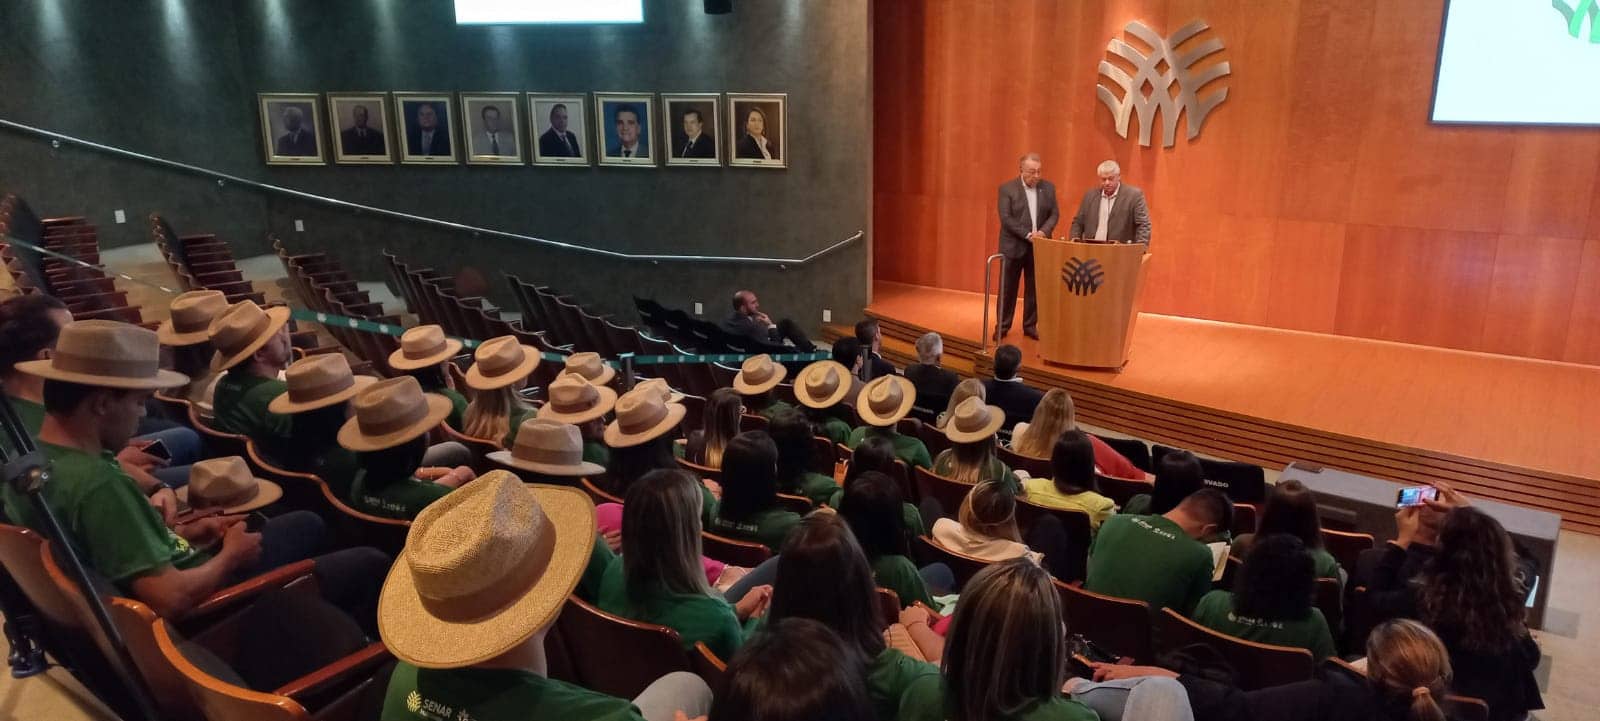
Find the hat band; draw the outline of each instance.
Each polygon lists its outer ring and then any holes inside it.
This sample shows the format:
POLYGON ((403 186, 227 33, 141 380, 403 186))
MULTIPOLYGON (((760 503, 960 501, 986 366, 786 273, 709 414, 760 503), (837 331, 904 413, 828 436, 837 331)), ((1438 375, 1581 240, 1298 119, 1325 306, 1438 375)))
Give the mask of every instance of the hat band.
MULTIPOLYGON (((540 522, 522 526, 542 529, 535 539, 533 546, 520 554, 521 562, 496 580, 474 579, 483 584, 476 590, 459 596, 445 597, 429 595, 426 578, 418 578, 414 569, 413 578, 422 607, 431 615, 446 622, 463 623, 481 619, 498 611, 526 595, 542 577, 553 555, 556 531, 540 507, 534 506, 540 522)), ((466 573, 473 569, 459 568, 457 573, 466 573)), ((516 553, 516 549, 506 549, 506 552, 516 553)))
POLYGON ((402 348, 402 356, 407 359, 415 361, 425 359, 444 351, 448 345, 442 338, 440 341, 428 347, 419 349, 415 348, 402 348))
POLYGON ((480 360, 476 362, 481 374, 487 377, 503 376, 513 372, 526 360, 526 356, 518 346, 518 353, 514 358, 510 356, 497 356, 480 360))
POLYGON ((51 366, 58 371, 90 375, 121 378, 154 378, 159 372, 159 358, 141 359, 120 359, 79 355, 57 349, 52 353, 51 366))
POLYGON ((175 332, 184 334, 201 332, 205 332, 209 329, 211 318, 203 316, 183 317, 177 314, 173 314, 170 318, 175 332))
POLYGON ((347 375, 340 375, 325 382, 314 385, 307 385, 303 384, 298 388, 291 384, 288 389, 288 394, 291 401, 297 403, 305 403, 320 400, 334 395, 354 386, 354 377, 347 375))
POLYGON ((191 489, 190 496, 190 505, 195 508, 226 507, 248 503, 260 494, 260 484, 253 481, 245 486, 237 488, 235 492, 229 495, 220 497, 207 496, 200 493, 198 488, 191 489))
POLYGON ((897 394, 886 396, 882 399, 876 398, 869 398, 868 406, 871 412, 878 414, 889 414, 897 411, 902 402, 903 397, 897 394))
POLYGON ((358 415, 358 427, 363 435, 372 436, 385 436, 406 429, 425 418, 427 413, 427 402, 420 398, 418 403, 409 404, 399 412, 388 413, 386 408, 375 408, 373 412, 368 414, 371 418, 358 415))
POLYGON ((581 445, 578 449, 534 447, 518 444, 513 447, 513 458, 528 462, 556 466, 576 466, 582 463, 582 450, 581 445))
POLYGON ((239 350, 264 333, 270 322, 269 316, 265 313, 259 311, 249 329, 240 330, 241 335, 228 334, 234 337, 220 338, 215 338, 212 343, 230 353, 239 350))
POLYGON ((619 427, 624 433, 632 435, 650 430, 668 416, 667 407, 663 404, 640 407, 640 412, 630 417, 619 416, 617 420, 619 427))
POLYGON ((773 378, 774 374, 773 370, 771 366, 762 366, 756 369, 744 371, 745 382, 751 385, 760 385, 765 383, 773 378))
POLYGON ((597 393, 591 393, 585 395, 575 402, 563 402, 554 398, 550 400, 549 405, 557 414, 573 414, 591 410, 597 406, 599 398, 597 393))

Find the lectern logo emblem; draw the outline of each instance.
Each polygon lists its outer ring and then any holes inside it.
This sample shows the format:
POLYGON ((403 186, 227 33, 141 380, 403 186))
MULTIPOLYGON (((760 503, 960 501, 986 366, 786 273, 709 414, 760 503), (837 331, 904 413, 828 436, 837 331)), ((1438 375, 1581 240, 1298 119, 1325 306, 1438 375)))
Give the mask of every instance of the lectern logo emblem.
POLYGON ((1116 37, 1108 42, 1107 52, 1132 65, 1134 70, 1131 76, 1123 67, 1103 59, 1098 66, 1099 74, 1121 89, 1121 98, 1105 83, 1097 84, 1097 96, 1112 112, 1118 134, 1126 140, 1132 115, 1138 114, 1140 146, 1150 147, 1155 116, 1159 113, 1162 123, 1162 147, 1174 147, 1180 114, 1186 115, 1187 139, 1192 140, 1198 136, 1210 112, 1228 97, 1228 88, 1222 88, 1203 97, 1199 94, 1204 86, 1231 73, 1229 62, 1212 64, 1196 72, 1194 64, 1224 49, 1222 41, 1214 36, 1184 48, 1185 44, 1210 28, 1204 21, 1195 20, 1165 39, 1143 23, 1135 21, 1125 26, 1124 32, 1149 48, 1146 52, 1116 37))
POLYGON ((1094 259, 1082 260, 1073 256, 1062 266, 1062 278, 1070 292, 1077 295, 1084 296, 1095 293, 1104 283, 1104 270, 1099 261, 1094 259))
POLYGON ((1561 13, 1566 22, 1568 33, 1575 38, 1581 38, 1583 25, 1586 16, 1589 22, 1589 42, 1594 43, 1600 43, 1600 0, 1575 0, 1575 4, 1570 4, 1565 0, 1552 0, 1554 8, 1561 13))

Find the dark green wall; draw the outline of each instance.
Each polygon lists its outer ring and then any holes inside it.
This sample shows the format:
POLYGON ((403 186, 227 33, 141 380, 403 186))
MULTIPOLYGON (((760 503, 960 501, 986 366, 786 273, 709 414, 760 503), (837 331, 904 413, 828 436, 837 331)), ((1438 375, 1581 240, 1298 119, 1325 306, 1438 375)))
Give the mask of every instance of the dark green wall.
MULTIPOLYGON (((636 253, 801 257, 868 227, 870 148, 867 0, 744 0, 731 15, 705 16, 698 0, 647 0, 643 26, 457 27, 447 0, 165 0, 50 0, 0 4, 0 117, 72 136, 341 200, 586 246, 636 253), (385 166, 268 167, 262 163, 255 94, 262 91, 463 91, 788 92, 789 170, 385 166)), ((621 261, 514 240, 483 238, 329 207, 69 146, 58 149, 25 134, 0 130, 0 188, 25 196, 41 214, 90 214, 109 246, 145 241, 143 215, 161 211, 180 232, 219 232, 248 252, 264 252, 263 234, 276 231, 293 249, 326 249, 367 279, 380 279, 379 247, 437 268, 478 267, 496 286, 500 269, 570 291, 594 304, 625 312, 630 292, 680 304, 703 300, 708 315, 720 314, 730 291, 747 286, 762 292, 763 305, 815 327, 823 307, 851 320, 868 294, 867 243, 863 240, 804 267, 790 269, 621 261), (128 225, 112 225, 112 209, 127 210, 128 225)))

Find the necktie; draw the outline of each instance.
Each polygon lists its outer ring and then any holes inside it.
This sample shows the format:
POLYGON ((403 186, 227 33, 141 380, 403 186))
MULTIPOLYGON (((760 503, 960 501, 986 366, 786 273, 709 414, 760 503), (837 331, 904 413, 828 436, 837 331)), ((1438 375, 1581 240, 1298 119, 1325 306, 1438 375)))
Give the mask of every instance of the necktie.
POLYGON ((633 157, 633 151, 630 149, 625 149, 623 152, 623 158, 629 158, 633 157))
POLYGON ((693 140, 687 142, 681 155, 686 157, 689 155, 690 151, 694 144, 693 140))
POLYGON ((566 133, 561 133, 559 136, 567 150, 567 154, 570 156, 575 156, 576 154, 574 151, 572 143, 569 140, 566 133))
POLYGON ((497 138, 497 134, 491 134, 491 155, 501 155, 500 147, 497 138))

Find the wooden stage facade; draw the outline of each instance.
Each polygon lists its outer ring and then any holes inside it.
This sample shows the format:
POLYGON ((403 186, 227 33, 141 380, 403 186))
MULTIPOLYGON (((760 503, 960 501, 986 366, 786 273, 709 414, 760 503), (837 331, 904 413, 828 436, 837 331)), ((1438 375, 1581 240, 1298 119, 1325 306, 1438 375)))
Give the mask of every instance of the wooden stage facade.
MULTIPOLYGON (((1565 528, 1600 535, 1600 367, 1148 314, 1139 318, 1128 363, 1120 373, 1047 365, 1017 324, 1008 340, 1024 350, 1023 379, 1039 388, 1060 387, 1072 394, 1081 421, 1152 441, 1276 469, 1298 460, 1407 483, 1449 482, 1466 493, 1560 513, 1565 528)), ((901 366, 914 360, 913 341, 929 329, 943 335, 947 366, 963 374, 988 375, 993 357, 980 352, 981 298, 979 294, 878 281, 866 313, 882 322, 885 355, 901 366)), ((833 338, 850 329, 833 325, 825 334, 833 338)))

